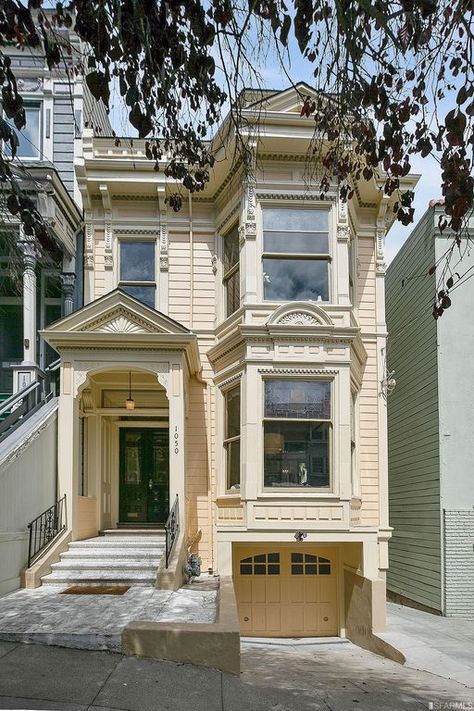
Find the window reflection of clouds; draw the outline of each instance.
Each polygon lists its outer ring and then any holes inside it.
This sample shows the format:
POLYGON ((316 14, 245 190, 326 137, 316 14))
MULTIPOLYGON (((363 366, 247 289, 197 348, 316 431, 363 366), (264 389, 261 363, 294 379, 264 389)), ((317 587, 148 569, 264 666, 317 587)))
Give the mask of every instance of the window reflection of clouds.
POLYGON ((151 242, 124 242, 121 243, 120 276, 121 280, 134 281, 153 281, 155 277, 155 262, 154 255, 155 245, 151 242))
POLYGON ((328 261, 288 259, 263 259, 265 299, 281 301, 292 300, 328 300, 328 261))
POLYGON ((120 288, 127 293, 147 305, 153 308, 155 307, 155 287, 135 286, 120 285, 120 288))

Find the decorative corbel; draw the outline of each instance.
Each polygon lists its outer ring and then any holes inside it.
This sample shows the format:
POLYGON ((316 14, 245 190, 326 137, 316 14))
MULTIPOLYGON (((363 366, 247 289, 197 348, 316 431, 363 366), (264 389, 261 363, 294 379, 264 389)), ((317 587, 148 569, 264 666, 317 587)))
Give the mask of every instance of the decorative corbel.
POLYGON ((84 257, 84 265, 85 269, 94 269, 94 227, 92 221, 92 212, 86 210, 85 215, 85 234, 84 257))
POLYGON ((168 252, 169 246, 168 233, 167 214, 166 201, 165 203, 166 194, 165 185, 158 185, 157 190, 158 195, 159 215, 160 224, 159 231, 159 240, 160 262, 160 271, 168 271, 169 267, 169 256, 168 252))

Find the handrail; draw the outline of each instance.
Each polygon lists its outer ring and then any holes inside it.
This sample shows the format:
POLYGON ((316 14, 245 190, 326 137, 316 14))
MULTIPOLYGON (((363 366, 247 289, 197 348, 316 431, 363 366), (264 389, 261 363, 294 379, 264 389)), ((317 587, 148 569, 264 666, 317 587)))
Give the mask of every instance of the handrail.
POLYGON ((66 528, 67 521, 66 498, 66 493, 64 496, 34 519, 33 521, 28 524, 29 534, 28 561, 28 568, 45 548, 66 528))
POLYGON ((169 559, 171 555, 173 548, 179 533, 179 497, 177 493, 175 500, 165 524, 165 541, 166 545, 165 552, 165 563, 167 569, 168 567, 169 559))
POLYGON ((45 373, 53 372, 57 371, 60 367, 61 362, 61 358, 57 358, 56 360, 49 364, 50 365, 45 368, 45 373))
POLYGON ((10 410, 16 403, 31 392, 40 387, 41 383, 36 381, 36 382, 31 383, 24 388, 22 390, 12 394, 7 400, 5 400, 0 408, 0 416, 5 412, 10 410))
POLYGON ((31 384, 19 392, 10 397, 2 406, 0 410, 0 415, 4 415, 0 421, 0 443, 7 437, 18 427, 42 407, 46 403, 51 399, 53 395, 52 391, 45 392, 40 382, 36 382, 31 384))

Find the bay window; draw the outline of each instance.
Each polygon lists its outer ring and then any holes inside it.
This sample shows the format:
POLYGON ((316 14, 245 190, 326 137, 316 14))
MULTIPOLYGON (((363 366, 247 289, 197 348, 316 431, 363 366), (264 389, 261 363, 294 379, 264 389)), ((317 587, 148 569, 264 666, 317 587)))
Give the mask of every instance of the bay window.
POLYGON ((120 249, 120 263, 119 288, 154 309, 155 305, 156 282, 155 279, 155 241, 149 241, 121 240, 119 245, 120 249))
POLYGON ((240 307, 240 284, 239 261, 240 257, 239 252, 239 241, 238 226, 236 225, 224 238, 223 281, 225 296, 225 300, 226 318, 233 313, 240 307))
MULTIPOLYGON (((42 153, 41 130, 41 104, 37 103, 31 104, 26 103, 24 107, 26 124, 21 130, 17 129, 12 119, 6 118, 7 123, 9 123, 16 133, 18 141, 16 156, 23 159, 34 158, 40 158, 42 153)), ((7 155, 11 154, 8 143, 5 148, 7 155)))
POLYGON ((329 239, 329 213, 327 209, 304 209, 280 207, 263 208, 263 285, 264 299, 272 301, 329 301, 329 266, 330 262, 329 239))
POLYGON ((265 381, 264 416, 264 486, 268 488, 280 487, 303 488, 301 487, 326 488, 330 485, 331 396, 331 382, 319 380, 279 379, 270 379, 265 381))
POLYGON ((225 432, 224 445, 226 456, 226 490, 236 490, 240 489, 240 440, 241 428, 240 424, 241 410, 240 383, 239 385, 230 389, 224 394, 225 402, 225 432))

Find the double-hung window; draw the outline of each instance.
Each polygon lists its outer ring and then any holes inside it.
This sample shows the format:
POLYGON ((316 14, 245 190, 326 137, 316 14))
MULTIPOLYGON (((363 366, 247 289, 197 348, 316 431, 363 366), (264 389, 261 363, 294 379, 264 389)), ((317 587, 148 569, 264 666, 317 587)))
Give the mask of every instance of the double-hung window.
POLYGON ((119 244, 120 254, 120 263, 119 286, 122 290, 151 307, 155 307, 156 292, 155 241, 149 241, 121 240, 119 244))
POLYGON ((241 404, 240 391, 240 384, 232 388, 225 393, 225 433, 224 444, 226 459, 226 490, 236 490, 240 489, 240 437, 241 431, 240 420, 241 404))
MULTIPOLYGON (((41 128, 41 103, 35 103, 33 104, 25 104, 25 113, 26 125, 20 130, 16 128, 12 119, 6 119, 16 133, 18 141, 16 157, 25 159, 32 158, 40 158, 42 153, 41 128)), ((5 148, 8 155, 10 151, 8 143, 5 148)))
POLYGON ((264 384, 265 389, 264 404, 264 487, 269 488, 282 487, 299 488, 303 487, 328 488, 330 484, 331 416, 331 382, 322 380, 280 379, 267 379, 264 384))
POLYGON ((275 207, 263 208, 263 285, 264 299, 271 301, 329 301, 329 268, 330 262, 329 239, 329 213, 327 209, 318 209, 275 207))
POLYGON ((239 241, 238 226, 235 226, 224 238, 223 281, 225 296, 225 300, 226 318, 233 313, 240 307, 240 285, 239 262, 239 241))

